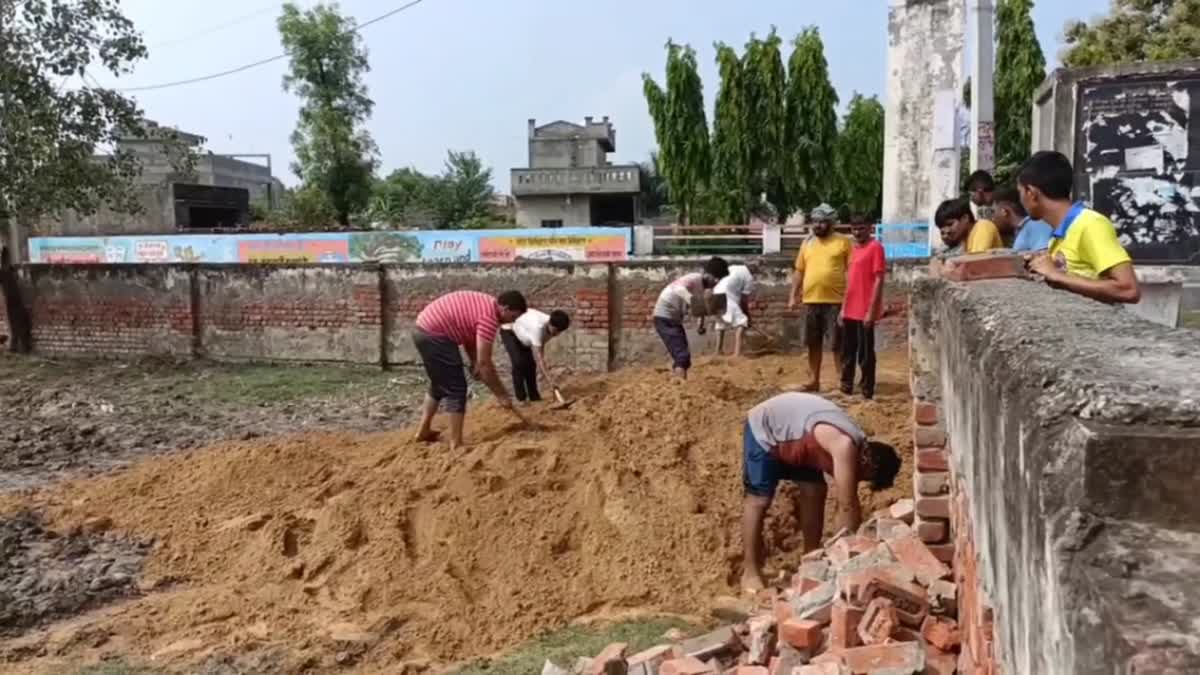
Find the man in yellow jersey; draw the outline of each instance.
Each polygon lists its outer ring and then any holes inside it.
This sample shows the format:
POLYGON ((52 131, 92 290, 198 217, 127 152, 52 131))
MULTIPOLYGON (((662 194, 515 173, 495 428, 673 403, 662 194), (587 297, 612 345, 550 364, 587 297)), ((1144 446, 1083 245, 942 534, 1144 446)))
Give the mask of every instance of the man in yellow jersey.
POLYGON ((788 309, 794 309, 800 300, 805 307, 804 339, 807 347, 811 380, 804 386, 805 391, 818 392, 824 339, 827 334, 831 336, 831 349, 840 368, 841 328, 838 322, 847 284, 847 270, 853 247, 850 238, 832 231, 836 213, 828 204, 822 204, 812 212, 812 236, 804 241, 796 258, 788 309))
POLYGON ((1048 252, 1029 260, 1029 270, 1042 276, 1051 287, 1064 289, 1102 302, 1135 304, 1140 300, 1140 291, 1131 258, 1118 239, 1113 223, 1107 217, 1070 200, 1074 177, 1070 161, 1061 153, 1049 151, 1035 153, 1024 165, 1017 177, 1021 200, 1030 216, 1044 221, 1053 228, 1048 252))
POLYGON ((1005 248, 996 224, 989 220, 976 220, 968 198, 957 198, 941 202, 935 213, 935 226, 939 229, 943 241, 948 248, 945 254, 950 256, 968 253, 976 253, 1005 248))

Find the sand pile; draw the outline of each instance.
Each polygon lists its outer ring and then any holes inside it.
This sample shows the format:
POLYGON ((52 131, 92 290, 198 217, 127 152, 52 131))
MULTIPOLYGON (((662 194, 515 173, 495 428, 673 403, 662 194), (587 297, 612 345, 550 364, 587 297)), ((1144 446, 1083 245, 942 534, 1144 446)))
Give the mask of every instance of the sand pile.
MULTIPOLYGON (((88 518, 107 517, 120 533, 156 542, 140 582, 146 596, 83 619, 90 631, 103 634, 98 651, 155 656, 169 663, 194 661, 208 655, 274 650, 285 655, 281 668, 359 665, 364 670, 398 672, 402 661, 444 664, 503 649, 581 616, 606 616, 629 609, 700 614, 714 595, 728 594, 739 575, 740 427, 747 409, 799 377, 798 358, 770 357, 749 362, 702 364, 685 387, 655 369, 632 369, 579 385, 572 393, 584 399, 568 411, 534 410, 548 431, 520 430, 494 405, 477 406, 468 419, 469 449, 454 457, 442 446, 412 445, 409 432, 371 435, 313 435, 223 445, 147 461, 115 476, 67 484, 35 497, 55 526, 65 529, 88 518)), ((868 432, 897 445, 910 463, 907 364, 897 357, 881 363, 879 401, 847 405, 868 432)), ((785 501, 778 500, 767 534, 777 558, 800 542, 785 501)), ((867 497, 866 514, 910 490, 902 479, 896 490, 867 497)), ((52 634, 27 638, 71 643, 59 652, 78 653, 85 648, 52 634)))

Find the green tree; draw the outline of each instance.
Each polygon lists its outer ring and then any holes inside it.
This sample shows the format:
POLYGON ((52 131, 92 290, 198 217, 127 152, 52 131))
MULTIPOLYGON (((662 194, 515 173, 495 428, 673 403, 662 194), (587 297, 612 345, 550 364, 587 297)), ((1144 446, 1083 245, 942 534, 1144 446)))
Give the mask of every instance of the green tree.
POLYGON ((1031 115, 1034 91, 1045 78, 1045 59, 1036 35, 1031 14, 1034 0, 1000 0, 997 9, 997 30, 998 46, 994 82, 995 140, 996 174, 998 179, 1010 177, 1030 153, 1032 128, 1031 115))
POLYGON ((644 93, 654 125, 663 173, 671 190, 671 199, 679 210, 681 224, 688 225, 691 209, 698 195, 708 183, 711 159, 708 130, 703 98, 702 83, 697 71, 697 64, 694 49, 667 41, 666 90, 659 86, 648 73, 643 73, 644 93))
POLYGON ((787 213, 796 208, 808 209, 832 198, 837 185, 835 159, 838 137, 836 108, 839 98, 830 81, 823 43, 817 28, 809 26, 794 39, 794 49, 789 59, 786 104, 785 146, 789 160, 786 165, 785 182, 790 196, 787 213))
POLYGON ((742 60, 741 83, 741 100, 744 112, 741 131, 744 139, 749 182, 750 204, 755 208, 762 194, 782 213, 786 213, 790 201, 783 178, 791 149, 786 146, 786 115, 785 93, 787 77, 780 51, 782 41, 773 27, 765 40, 761 40, 752 35, 746 46, 742 60))
POLYGON ((660 170, 659 155, 658 151, 651 151, 647 160, 639 164, 641 195, 640 195, 644 214, 650 217, 658 216, 665 208, 669 207, 670 198, 668 185, 660 170))
POLYGON ((285 3, 278 24, 281 41, 290 58, 290 70, 283 80, 284 89, 295 93, 302 101, 298 123, 291 140, 296 154, 293 170, 305 185, 324 192, 338 224, 349 225, 351 215, 368 206, 376 161, 376 145, 363 127, 374 108, 362 76, 370 70, 365 49, 351 19, 340 14, 336 4, 318 4, 302 12, 294 3, 285 3))
POLYGON ((1200 0, 1113 0, 1109 15, 1090 22, 1076 22, 1068 24, 1065 33, 1067 47, 1062 56, 1063 65, 1073 67, 1144 61, 1161 61, 1200 57, 1200 0))
POLYGON ((876 97, 864 97, 856 93, 850 101, 843 125, 837 140, 835 156, 837 168, 836 175, 842 203, 853 213, 876 217, 880 214, 882 205, 884 130, 885 110, 876 97))
POLYGON ((712 139, 712 183, 709 194, 717 220, 730 223, 744 223, 751 201, 750 194, 751 186, 746 127, 747 112, 744 98, 741 61, 734 49, 719 41, 715 45, 720 84, 715 104, 712 139))
POLYGON ((367 211, 367 217, 373 225, 380 225, 391 228, 408 227, 423 224, 412 220, 416 210, 427 208, 433 188, 434 178, 421 173, 415 169, 406 167, 392 172, 385 178, 374 183, 367 211))
POLYGON ((443 174, 434 181, 429 198, 429 207, 434 211, 438 227, 457 229, 479 229, 480 221, 489 222, 489 206, 495 192, 491 184, 491 169, 486 167, 473 151, 461 152, 449 151, 443 174))

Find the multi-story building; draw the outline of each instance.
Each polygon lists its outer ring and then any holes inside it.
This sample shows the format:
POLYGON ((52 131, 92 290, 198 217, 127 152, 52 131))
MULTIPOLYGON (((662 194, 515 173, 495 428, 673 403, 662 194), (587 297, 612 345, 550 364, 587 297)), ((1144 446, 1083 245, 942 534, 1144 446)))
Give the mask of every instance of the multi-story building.
POLYGON ((511 172, 511 190, 516 202, 516 219, 519 227, 558 227, 635 224, 640 221, 640 172, 637 164, 612 165, 607 155, 615 150, 615 130, 606 115, 598 123, 588 116, 582 125, 559 120, 539 127, 533 118, 528 121, 528 168, 514 168, 511 172))

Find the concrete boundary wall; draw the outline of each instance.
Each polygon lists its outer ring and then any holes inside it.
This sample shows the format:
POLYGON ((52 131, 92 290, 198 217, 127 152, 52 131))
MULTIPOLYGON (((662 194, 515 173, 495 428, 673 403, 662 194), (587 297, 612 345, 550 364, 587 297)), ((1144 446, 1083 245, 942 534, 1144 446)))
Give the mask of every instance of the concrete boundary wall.
POLYGON ((1200 673, 1200 499, 1200 341, 1196 332, 1158 327, 1130 313, 1018 279, 957 284, 930 278, 913 285, 911 342, 919 488, 949 478, 949 495, 917 495, 917 517, 948 526, 929 530, 952 544, 963 645, 959 672, 1056 673, 1200 673))
MULTIPOLYGON (((468 289, 496 294, 509 289, 521 290, 535 308, 566 310, 572 317, 572 330, 547 348, 553 361, 587 373, 633 364, 668 360, 650 319, 660 289, 677 276, 700 269, 700 259, 611 264, 583 263, 332 265, 29 265, 21 268, 22 293, 34 321, 34 351, 47 354, 89 356, 189 356, 232 361, 327 361, 384 365, 417 363, 410 336, 417 313, 433 299, 451 290, 468 289)), ((752 315, 758 328, 773 337, 776 347, 785 351, 800 347, 803 310, 787 309, 791 261, 780 259, 749 260, 757 275, 752 315)), ((919 267, 895 265, 885 295, 888 315, 877 328, 879 349, 897 348, 907 339, 907 289, 919 267)), ((690 325, 694 351, 700 355, 714 348, 714 331, 700 337, 690 325)))

